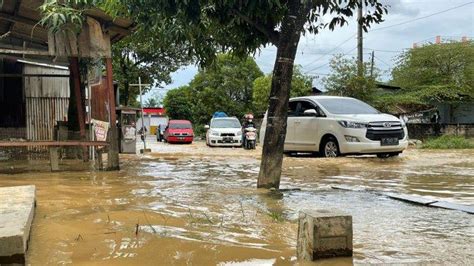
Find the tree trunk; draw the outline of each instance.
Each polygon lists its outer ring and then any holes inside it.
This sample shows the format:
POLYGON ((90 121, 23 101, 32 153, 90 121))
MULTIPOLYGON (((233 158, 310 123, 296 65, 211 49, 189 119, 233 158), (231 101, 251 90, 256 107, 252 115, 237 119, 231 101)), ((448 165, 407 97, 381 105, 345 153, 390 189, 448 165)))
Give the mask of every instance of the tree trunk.
POLYGON ((119 143, 117 126, 116 107, 116 100, 114 90, 113 81, 112 58, 105 58, 106 74, 106 81, 108 94, 108 99, 110 115, 110 127, 108 137, 109 142, 108 153, 108 163, 107 170, 119 170, 119 143))
POLYGON ((128 106, 129 104, 129 98, 130 94, 129 87, 129 80, 127 68, 127 65, 125 61, 126 60, 125 56, 122 55, 120 58, 120 62, 121 74, 124 80, 123 84, 124 88, 124 93, 122 94, 124 106, 128 106))
POLYGON ((124 83, 124 95, 123 93, 124 101, 124 106, 128 106, 129 104, 129 84, 127 79, 127 82, 124 83))
POLYGON ((288 12, 285 17, 282 24, 277 47, 277 55, 274 67, 270 94, 266 128, 257 187, 262 188, 279 188, 283 156, 283 148, 286 135, 287 117, 288 106, 294 62, 300 37, 307 14, 310 9, 309 4, 302 4, 300 0, 292 0, 288 2, 288 12))

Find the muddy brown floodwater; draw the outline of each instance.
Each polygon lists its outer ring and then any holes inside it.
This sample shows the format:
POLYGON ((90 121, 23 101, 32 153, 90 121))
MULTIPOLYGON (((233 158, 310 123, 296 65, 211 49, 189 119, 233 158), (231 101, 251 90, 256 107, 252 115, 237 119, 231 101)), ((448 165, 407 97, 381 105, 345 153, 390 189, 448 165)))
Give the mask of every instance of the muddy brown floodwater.
POLYGON ((199 143, 190 146, 157 144, 152 148, 158 152, 144 156, 121 156, 122 171, 116 172, 77 171, 80 164, 65 161, 61 167, 75 170, 49 173, 45 162, 35 162, 34 166, 45 171, 31 171, 31 162, 0 162, 0 186, 35 184, 37 188, 37 211, 32 229, 28 262, 34 265, 58 264, 119 265, 272 265, 286 265, 297 264, 295 253, 298 210, 306 208, 340 209, 352 215, 354 226, 354 258, 320 261, 321 265, 335 265, 359 263, 403 263, 474 264, 474 216, 462 212, 417 206, 393 200, 371 193, 333 190, 329 187, 336 184, 421 195, 470 205, 474 204, 474 151, 435 151, 409 150, 402 157, 383 160, 365 157, 328 159, 304 157, 285 157, 282 188, 300 188, 301 191, 286 192, 281 196, 274 196, 255 188, 259 164, 259 151, 246 151, 234 149, 210 149, 199 143))

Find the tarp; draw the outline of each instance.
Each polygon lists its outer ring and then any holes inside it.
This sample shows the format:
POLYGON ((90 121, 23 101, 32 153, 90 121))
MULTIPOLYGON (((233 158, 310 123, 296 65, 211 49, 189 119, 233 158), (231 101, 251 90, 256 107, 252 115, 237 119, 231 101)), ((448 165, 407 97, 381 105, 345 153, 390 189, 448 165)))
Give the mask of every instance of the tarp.
POLYGON ((212 118, 227 117, 228 117, 226 113, 225 112, 221 112, 219 111, 214 113, 212 118))

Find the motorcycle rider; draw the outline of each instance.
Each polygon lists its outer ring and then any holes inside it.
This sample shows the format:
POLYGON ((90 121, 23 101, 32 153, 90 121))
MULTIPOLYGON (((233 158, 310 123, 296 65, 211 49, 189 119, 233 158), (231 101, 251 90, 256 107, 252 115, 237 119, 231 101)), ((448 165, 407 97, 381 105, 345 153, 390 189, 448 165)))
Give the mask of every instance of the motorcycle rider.
POLYGON ((245 132, 246 132, 245 129, 248 128, 255 128, 255 125, 253 121, 253 114, 249 113, 244 115, 244 120, 242 124, 242 142, 245 147, 245 140, 246 142, 245 135, 246 135, 245 132))
POLYGON ((140 134, 142 142, 143 141, 145 141, 145 138, 147 130, 145 126, 141 126, 143 127, 138 131, 138 134, 140 134))

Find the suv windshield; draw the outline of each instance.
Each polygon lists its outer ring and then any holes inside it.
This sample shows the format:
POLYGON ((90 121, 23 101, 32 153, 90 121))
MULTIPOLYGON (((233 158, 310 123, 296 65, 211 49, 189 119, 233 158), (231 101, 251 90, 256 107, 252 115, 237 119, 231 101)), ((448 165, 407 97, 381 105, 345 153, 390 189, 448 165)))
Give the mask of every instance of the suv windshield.
POLYGON ((317 101, 329 112, 333 114, 379 114, 380 112, 374 108, 367 104, 359 100, 351 98, 327 98, 325 99, 318 99, 317 101))
POLYGON ((191 125, 192 124, 178 123, 172 123, 174 124, 170 124, 169 128, 174 129, 188 129, 192 128, 191 125))
POLYGON ((240 122, 236 119, 213 119, 211 123, 211 128, 239 128, 241 127, 240 122))

